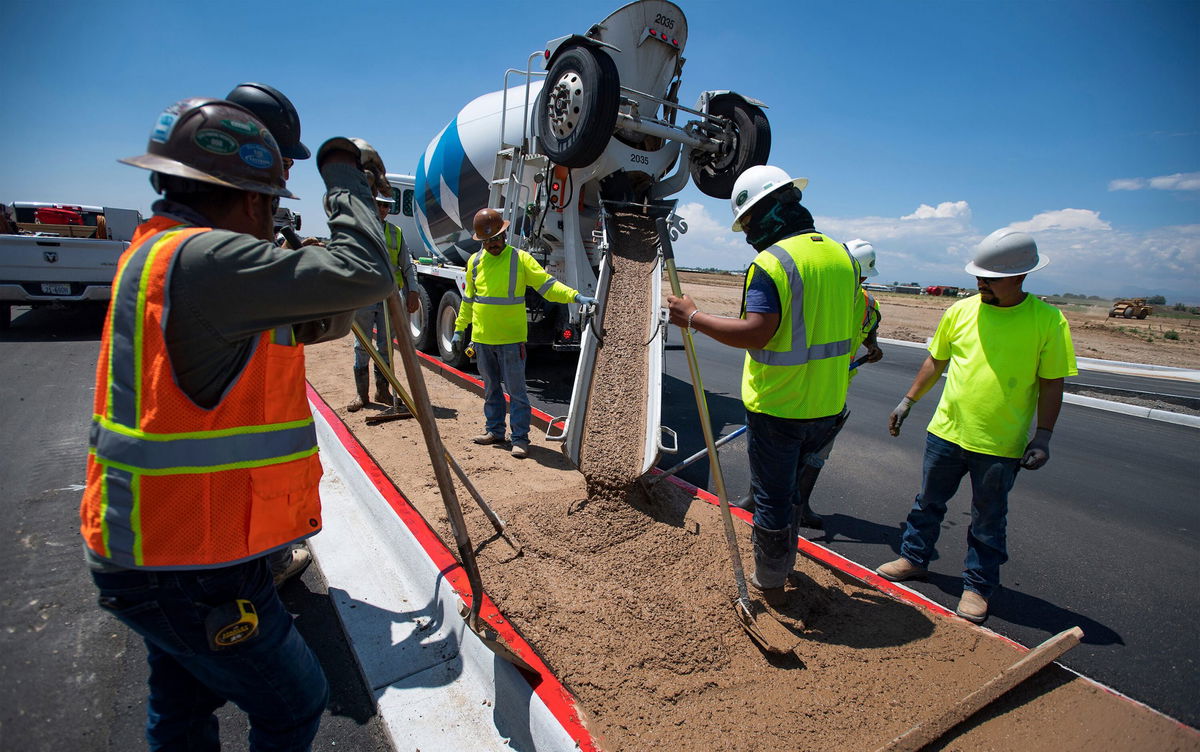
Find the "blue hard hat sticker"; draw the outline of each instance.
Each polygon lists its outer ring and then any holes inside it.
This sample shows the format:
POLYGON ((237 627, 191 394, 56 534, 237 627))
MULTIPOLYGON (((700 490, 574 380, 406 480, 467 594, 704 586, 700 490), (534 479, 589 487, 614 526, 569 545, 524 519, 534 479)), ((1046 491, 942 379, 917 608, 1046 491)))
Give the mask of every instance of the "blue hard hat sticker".
POLYGON ((259 144, 255 143, 248 143, 242 145, 238 151, 239 155, 243 162, 252 167, 260 169, 269 169, 274 163, 274 157, 269 149, 259 144))
POLYGON ((168 140, 177 120, 177 115, 170 111, 164 111, 158 118, 152 131, 150 138, 153 142, 166 143, 168 140))

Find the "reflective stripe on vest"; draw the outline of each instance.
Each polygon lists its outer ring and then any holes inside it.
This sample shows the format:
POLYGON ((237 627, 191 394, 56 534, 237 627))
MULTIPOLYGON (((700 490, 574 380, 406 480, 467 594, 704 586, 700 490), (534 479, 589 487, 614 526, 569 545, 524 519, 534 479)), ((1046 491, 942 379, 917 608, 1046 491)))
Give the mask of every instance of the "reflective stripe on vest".
MULTIPOLYGON (((748 350, 749 357, 758 363, 774 366, 794 366, 803 365, 813 360, 817 360, 845 355, 850 352, 851 340, 847 339, 832 342, 807 345, 807 332, 804 314, 803 296, 804 284, 795 260, 789 252, 776 244, 765 250, 779 261, 789 286, 792 291, 790 310, 791 348, 785 351, 748 350)), ((852 262, 854 257, 846 251, 852 262)))

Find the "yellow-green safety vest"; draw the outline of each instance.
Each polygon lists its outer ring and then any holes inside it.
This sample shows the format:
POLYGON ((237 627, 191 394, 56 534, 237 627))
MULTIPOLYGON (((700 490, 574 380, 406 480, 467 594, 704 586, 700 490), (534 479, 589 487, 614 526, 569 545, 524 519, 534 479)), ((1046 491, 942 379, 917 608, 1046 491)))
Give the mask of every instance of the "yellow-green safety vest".
POLYGON ((525 302, 525 289, 530 287, 547 300, 562 303, 572 302, 577 292, 552 277, 528 252, 506 245, 504 250, 495 256, 481 249, 470 257, 467 264, 465 289, 455 327, 455 331, 464 331, 468 325, 472 326, 471 340, 477 343, 495 345, 520 343, 527 341, 527 320, 525 302))
POLYGON ((774 281, 782 305, 779 326, 763 349, 746 351, 741 394, 747 410, 782 418, 809 419, 839 414, 845 405, 852 345, 861 328, 864 302, 859 291, 859 266, 843 245, 817 232, 789 237, 759 253, 745 276, 747 290, 754 274, 760 269, 774 281))

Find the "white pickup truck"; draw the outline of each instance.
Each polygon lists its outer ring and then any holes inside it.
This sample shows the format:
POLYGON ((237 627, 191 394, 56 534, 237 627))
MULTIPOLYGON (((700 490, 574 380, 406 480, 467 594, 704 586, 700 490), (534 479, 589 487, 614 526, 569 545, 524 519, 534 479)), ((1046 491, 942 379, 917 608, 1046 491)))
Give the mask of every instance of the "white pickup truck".
POLYGON ((111 297, 112 280, 120 257, 131 241, 135 229, 143 220, 137 210, 92 206, 27 202, 10 204, 10 229, 18 230, 16 234, 0 233, 0 328, 9 326, 12 306, 54 306, 107 302, 111 297))

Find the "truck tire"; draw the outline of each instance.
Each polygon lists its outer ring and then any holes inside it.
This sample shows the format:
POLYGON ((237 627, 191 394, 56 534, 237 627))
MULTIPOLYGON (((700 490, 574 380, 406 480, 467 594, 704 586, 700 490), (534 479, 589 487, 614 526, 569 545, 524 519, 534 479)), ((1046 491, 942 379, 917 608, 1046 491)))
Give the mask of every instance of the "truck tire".
POLYGON ((418 310, 409 316, 411 337, 415 348, 419 351, 433 353, 435 346, 434 327, 431 326, 432 310, 429 291, 422 285, 418 284, 417 289, 419 304, 418 310))
POLYGON ((439 303, 437 316, 434 324, 436 328, 436 342, 441 359, 450 366, 461 369, 468 365, 470 360, 460 348, 453 346, 452 341, 454 333, 454 326, 461 302, 461 296, 454 290, 448 290, 442 296, 439 303))
POLYGON ((1132 306, 1127 306, 1124 310, 1122 316, 1127 319, 1132 319, 1135 313, 1132 306))
POLYGON ((552 162, 570 168, 581 168, 592 164, 603 152, 613 135, 620 101, 619 73, 610 56, 601 49, 578 45, 567 48, 557 55, 537 99, 535 109, 538 140, 542 150, 552 162))
POLYGON ((1136 315, 1137 319, 1141 320, 1147 318, 1148 314, 1148 311, 1141 311, 1136 315))
POLYGON ((707 163, 693 161, 692 176, 697 187, 708 196, 725 200, 731 196, 734 183, 741 173, 753 166, 766 164, 770 154, 771 138, 769 122, 761 109, 734 95, 722 95, 713 98, 708 107, 708 113, 731 119, 735 135, 735 143, 728 154, 718 156, 715 160, 707 163))

